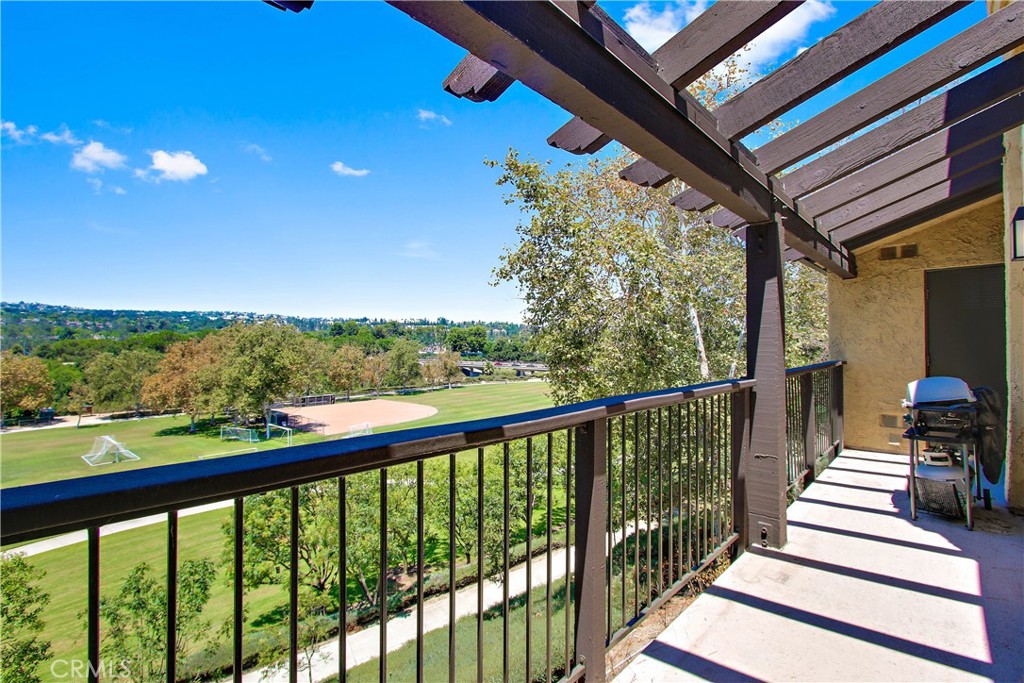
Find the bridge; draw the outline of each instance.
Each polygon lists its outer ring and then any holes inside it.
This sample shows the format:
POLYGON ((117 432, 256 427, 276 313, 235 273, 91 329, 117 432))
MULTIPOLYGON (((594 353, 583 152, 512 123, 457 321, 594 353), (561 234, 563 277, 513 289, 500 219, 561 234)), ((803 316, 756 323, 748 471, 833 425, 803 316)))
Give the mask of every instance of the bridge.
POLYGON ((464 360, 459 363, 460 369, 468 376, 477 376, 482 374, 485 367, 489 362, 497 370, 514 370, 518 376, 529 376, 538 373, 544 373, 549 370, 547 364, 512 361, 464 360))

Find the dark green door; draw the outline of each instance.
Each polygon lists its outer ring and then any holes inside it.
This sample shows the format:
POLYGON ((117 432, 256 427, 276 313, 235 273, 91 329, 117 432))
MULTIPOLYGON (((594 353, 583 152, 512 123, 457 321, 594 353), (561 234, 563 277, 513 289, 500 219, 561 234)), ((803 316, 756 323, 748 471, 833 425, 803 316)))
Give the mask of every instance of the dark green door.
POLYGON ((925 271, 926 299, 926 363, 928 376, 950 376, 962 378, 972 387, 987 386, 1000 393, 1005 407, 1007 398, 1006 375, 1005 279, 1004 266, 1000 265, 925 271))

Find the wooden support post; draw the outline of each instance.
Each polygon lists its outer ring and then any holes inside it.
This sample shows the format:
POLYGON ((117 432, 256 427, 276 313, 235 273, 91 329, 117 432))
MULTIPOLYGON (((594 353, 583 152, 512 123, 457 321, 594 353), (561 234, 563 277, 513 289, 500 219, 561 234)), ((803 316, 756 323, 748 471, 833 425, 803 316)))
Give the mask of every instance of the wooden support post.
POLYGON ((757 381, 752 391, 751 422, 746 462, 740 465, 744 473, 747 514, 746 524, 749 542, 765 547, 783 547, 786 542, 786 512, 787 504, 784 324, 783 280, 782 276, 783 232, 777 221, 750 224, 746 234, 747 373, 757 381))
POLYGON ((804 451, 805 458, 804 462, 808 472, 804 479, 804 485, 809 484, 814 480, 816 463, 818 454, 817 449, 817 418, 814 406, 813 384, 814 378, 813 372, 799 376, 800 386, 800 404, 801 408, 804 451))
POLYGON ((586 667, 586 680, 590 683, 603 683, 606 679, 605 642, 606 615, 605 610, 606 595, 607 493, 608 489, 606 453, 607 445, 607 420, 601 419, 587 423, 576 430, 575 471, 575 498, 576 502, 574 587, 575 595, 575 643, 577 659, 586 667))

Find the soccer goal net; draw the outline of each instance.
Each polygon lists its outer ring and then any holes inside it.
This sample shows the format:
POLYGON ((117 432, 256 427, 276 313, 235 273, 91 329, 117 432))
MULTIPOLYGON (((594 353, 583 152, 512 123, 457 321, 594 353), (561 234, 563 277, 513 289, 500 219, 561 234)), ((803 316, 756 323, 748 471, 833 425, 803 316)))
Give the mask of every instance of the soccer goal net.
POLYGON ((350 438, 359 436, 372 434, 372 425, 369 421, 348 426, 348 433, 346 438, 350 438))
POLYGON ((115 463, 125 461, 140 460, 140 458, 111 436, 102 436, 95 439, 92 449, 81 458, 91 466, 115 463))
POLYGON ((220 435, 221 440, 236 440, 251 443, 256 443, 260 440, 256 429, 227 426, 221 426, 220 435))
POLYGON ((271 423, 268 427, 268 433, 270 438, 274 438, 276 435, 287 439, 287 446, 293 446, 293 428, 282 426, 271 423))

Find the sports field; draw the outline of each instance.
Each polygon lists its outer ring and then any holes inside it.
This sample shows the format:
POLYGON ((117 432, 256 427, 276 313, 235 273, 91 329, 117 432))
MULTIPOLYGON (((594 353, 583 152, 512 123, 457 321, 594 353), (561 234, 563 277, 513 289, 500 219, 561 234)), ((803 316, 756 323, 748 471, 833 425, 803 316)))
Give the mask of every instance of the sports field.
MULTIPOLYGON (((190 461, 203 457, 255 447, 262 451, 287 445, 281 437, 253 444, 235 441, 221 441, 219 427, 200 422, 197 433, 189 434, 189 419, 184 416, 121 421, 79 428, 67 427, 0 434, 0 488, 190 461), (142 460, 91 467, 80 458, 90 450, 97 436, 112 435, 142 460)), ((551 405, 546 382, 514 382, 507 384, 482 384, 443 390, 387 397, 387 401, 417 404, 437 411, 428 417, 375 428, 378 433, 415 427, 463 421, 544 408, 551 405)), ((294 444, 308 443, 345 435, 329 436, 295 431, 294 444)), ((416 412, 397 411, 406 416, 416 412)))

